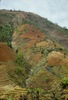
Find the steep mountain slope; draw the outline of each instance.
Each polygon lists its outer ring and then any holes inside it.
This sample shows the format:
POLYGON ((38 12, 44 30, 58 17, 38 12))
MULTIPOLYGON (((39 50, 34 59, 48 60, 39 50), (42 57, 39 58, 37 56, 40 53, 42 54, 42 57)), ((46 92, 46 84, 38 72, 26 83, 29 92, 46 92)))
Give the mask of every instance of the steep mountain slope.
MULTIPOLYGON (((46 91, 53 91, 51 92, 50 92, 50 96, 54 91, 57 96, 57 98, 60 98, 61 91, 61 87, 60 85, 62 78, 67 77, 68 77, 68 69, 67 71, 68 63, 68 51, 66 51, 66 49, 60 44, 53 40, 52 42, 52 38, 47 36, 47 35, 46 33, 43 37, 39 38, 43 35, 43 33, 42 31, 42 35, 40 35, 40 31, 39 34, 37 35, 38 32, 35 31, 35 34, 34 31, 31 29, 33 29, 35 28, 31 26, 33 25, 28 23, 28 25, 25 23, 22 27, 22 31, 20 26, 18 30, 14 32, 13 36, 13 40, 12 44, 15 49, 15 47, 16 45, 16 48, 20 51, 18 52, 23 52, 24 56, 32 66, 30 73, 30 75, 28 79, 27 78, 26 83, 27 87, 34 88, 44 89, 46 91), (32 37, 32 31, 34 34, 32 37), (15 45, 14 47, 13 42, 15 45), (56 88, 55 86, 56 84, 56 88), (35 35, 36 34, 36 37, 35 35)), ((39 28, 37 29, 39 30, 39 28)), ((35 24, 34 25, 35 27, 35 24)), ((36 31, 36 28, 35 29, 36 31)))
POLYGON ((33 25, 35 25, 37 27, 48 36, 49 39, 52 39, 58 41, 56 42, 61 42, 59 43, 66 45, 64 46, 68 46, 68 29, 59 27, 58 25, 54 24, 51 22, 47 20, 47 17, 46 19, 41 17, 38 15, 31 13, 24 12, 20 11, 11 11, 13 10, 9 11, 5 10, 0 10, 0 31, 1 29, 0 34, 1 40, 0 38, 1 42, 3 37, 5 38, 3 41, 7 41, 5 40, 9 41, 7 40, 11 41, 11 36, 13 32, 13 30, 17 29, 18 27, 19 26, 26 23, 33 25), (6 32, 7 37, 4 36, 6 35, 2 36, 2 32, 4 34, 6 32), (9 29, 10 30, 7 29, 8 27, 9 29), (10 36, 9 34, 10 32, 10 36))
MULTIPOLYGON (((52 40, 48 38, 46 34, 43 34, 43 32, 39 30, 40 29, 38 28, 34 28, 37 26, 35 26, 30 24, 26 24, 25 22, 25 24, 17 28, 19 29, 15 30, 14 35, 13 33, 13 38, 12 45, 14 49, 18 49, 18 52, 24 53, 23 54, 25 58, 29 63, 32 66, 31 69, 28 79, 26 79, 26 86, 32 88, 41 89, 39 90, 43 89, 44 91, 48 91, 45 93, 48 93, 48 97, 47 100, 50 96, 51 99, 49 100, 52 100, 51 96, 54 91, 56 96, 56 97, 53 98, 61 98, 61 92, 62 88, 61 88, 62 86, 60 85, 63 78, 67 78, 68 76, 68 50, 63 46, 55 41, 52 41, 52 40), (37 29, 38 29, 38 31, 36 31, 37 29), (35 29, 35 31, 33 30, 35 29)), ((68 91, 68 88, 66 88, 67 89, 68 91)))
MULTIPOLYGON (((54 24, 46 19, 43 18, 35 14, 31 13, 24 12, 20 11, 14 11, 0 10, 0 22, 1 20, 0 27, 0 41, 2 41, 0 44, 0 70, 1 68, 0 77, 1 75, 0 80, 5 81, 4 83, 3 83, 5 86, 5 82, 13 86, 11 87, 14 88, 14 84, 19 86, 23 88, 24 87, 29 89, 36 93, 36 91, 39 91, 40 93, 40 98, 42 97, 44 98, 40 100, 61 100, 67 98, 68 94, 67 95, 68 87, 68 46, 68 29, 59 27, 59 26, 54 24), (3 79, 10 80, 7 82, 3 79), (7 43, 7 45, 4 44, 3 42, 7 43), (10 47, 7 46, 8 44, 10 47), (9 48, 12 47, 12 49, 9 48), (16 53, 14 52, 15 50, 16 52, 16 53), (7 24, 7 28, 6 26, 7 24), (8 39, 9 38, 11 39, 8 39)), ((14 95, 16 96, 17 95, 19 90, 17 90, 14 95)), ((10 94, 11 90, 8 94, 10 94)), ((15 98, 13 95, 11 96, 15 98)), ((20 97, 20 92, 19 95, 20 97)), ((0 84, 2 85, 2 83, 0 84)), ((15 91, 14 89, 13 91, 15 91)), ((31 95, 30 97, 32 97, 31 95)), ((30 98, 29 100, 31 100, 30 98)), ((21 89, 20 90, 21 92, 21 89)), ((26 95, 26 92, 25 93, 26 95)))

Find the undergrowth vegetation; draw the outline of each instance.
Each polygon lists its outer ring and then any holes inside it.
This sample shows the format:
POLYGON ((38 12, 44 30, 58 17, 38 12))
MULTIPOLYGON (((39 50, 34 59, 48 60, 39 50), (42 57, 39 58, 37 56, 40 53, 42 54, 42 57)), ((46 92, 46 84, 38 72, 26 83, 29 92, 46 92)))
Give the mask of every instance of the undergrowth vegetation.
POLYGON ((28 77, 30 70, 31 66, 23 56, 23 54, 21 53, 19 53, 14 63, 16 67, 15 68, 14 72, 11 72, 14 74, 9 73, 10 75, 10 77, 14 82, 22 87, 26 87, 26 80, 28 77))
POLYGON ((26 70, 26 73, 29 73, 30 69, 30 66, 26 59, 24 58, 22 53, 19 53, 17 57, 15 62, 20 66, 24 66, 26 70))

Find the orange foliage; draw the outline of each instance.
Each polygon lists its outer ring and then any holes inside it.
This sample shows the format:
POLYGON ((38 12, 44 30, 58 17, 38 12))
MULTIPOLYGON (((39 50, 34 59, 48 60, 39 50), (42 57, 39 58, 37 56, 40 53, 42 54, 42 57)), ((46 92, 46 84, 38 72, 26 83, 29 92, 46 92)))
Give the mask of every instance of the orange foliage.
POLYGON ((0 42, 0 62, 4 62, 13 61, 16 57, 16 53, 9 47, 4 43, 2 42, 0 42))

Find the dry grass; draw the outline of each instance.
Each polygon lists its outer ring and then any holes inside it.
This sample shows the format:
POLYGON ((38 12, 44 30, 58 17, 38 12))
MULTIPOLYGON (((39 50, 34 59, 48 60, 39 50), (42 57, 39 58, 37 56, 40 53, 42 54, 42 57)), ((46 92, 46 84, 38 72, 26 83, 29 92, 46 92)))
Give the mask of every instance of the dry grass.
POLYGON ((64 66, 68 66, 68 57, 65 58, 63 53, 54 51, 50 53, 49 52, 48 59, 48 65, 55 66, 61 66, 59 65, 64 66))
POLYGON ((2 42, 0 42, 0 62, 4 62, 13 61, 16 57, 16 53, 9 47, 4 43, 2 42))

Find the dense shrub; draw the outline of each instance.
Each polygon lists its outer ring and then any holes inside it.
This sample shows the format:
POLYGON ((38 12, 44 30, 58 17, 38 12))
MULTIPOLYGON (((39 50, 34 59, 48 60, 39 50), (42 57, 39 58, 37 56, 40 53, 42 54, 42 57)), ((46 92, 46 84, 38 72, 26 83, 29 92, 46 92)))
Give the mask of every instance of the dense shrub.
POLYGON ((22 53, 19 53, 15 61, 15 65, 16 67, 13 73, 15 74, 12 74, 11 78, 19 85, 23 87, 23 86, 26 87, 26 80, 28 77, 30 70, 31 65, 30 67, 30 65, 24 57, 22 53))
POLYGON ((61 84, 63 88, 67 88, 65 87, 68 86, 68 77, 63 77, 65 78, 62 78, 61 84))
POLYGON ((25 67, 26 74, 27 73, 29 73, 30 69, 30 65, 27 61, 26 58, 25 60, 22 53, 19 53, 16 59, 16 62, 19 66, 24 67, 25 67))
POLYGON ((11 42, 12 38, 13 29, 11 25, 7 24, 8 25, 0 26, 0 41, 3 42, 11 42))

